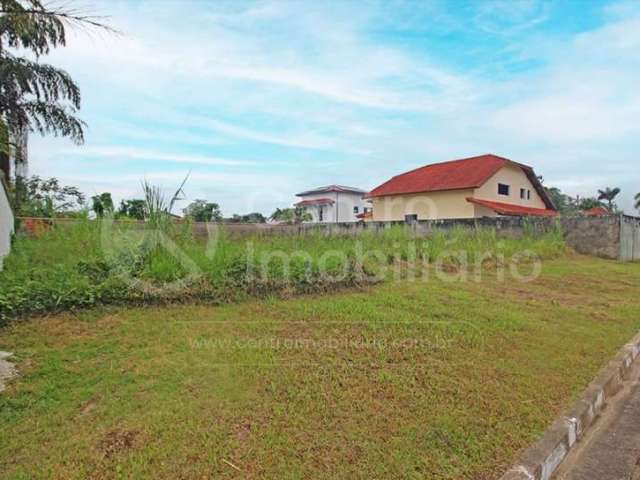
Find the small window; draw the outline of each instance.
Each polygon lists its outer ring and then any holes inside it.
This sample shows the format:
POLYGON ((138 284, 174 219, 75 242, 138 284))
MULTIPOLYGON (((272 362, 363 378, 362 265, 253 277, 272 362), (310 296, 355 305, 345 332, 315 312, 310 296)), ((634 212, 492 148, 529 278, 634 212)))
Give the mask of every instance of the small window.
POLYGON ((527 191, 526 189, 522 188, 520 190, 520 198, 522 199, 526 199, 527 191))
POLYGON ((417 222, 417 214, 407 214, 409 215, 405 215, 405 222, 408 223, 413 223, 417 222))
POLYGON ((530 200, 531 196, 531 192, 528 188, 527 193, 527 200, 530 200))
POLYGON ((354 206, 353 208, 353 212, 354 214, 358 214, 359 212, 359 208, 358 206, 354 206))
POLYGON ((509 196, 510 192, 510 186, 505 184, 499 183, 498 186, 498 194, 500 195, 509 196))
POLYGON ((324 210, 322 206, 320 206, 319 209, 319 222, 323 222, 324 210))

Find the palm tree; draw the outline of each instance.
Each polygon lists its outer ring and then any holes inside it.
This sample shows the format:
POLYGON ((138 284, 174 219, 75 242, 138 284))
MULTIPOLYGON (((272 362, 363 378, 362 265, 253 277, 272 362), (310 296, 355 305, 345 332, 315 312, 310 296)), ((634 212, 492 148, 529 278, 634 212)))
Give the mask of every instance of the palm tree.
POLYGON ((598 200, 605 201, 607 202, 608 208, 612 213, 615 206, 614 200, 616 196, 620 193, 621 189, 617 187, 613 188, 607 187, 603 190, 599 189, 598 192, 598 200))
POLYGON ((66 44, 66 27, 71 26, 90 26, 112 30, 91 17, 81 15, 74 10, 47 6, 40 0, 0 0, 0 167, 9 179, 11 163, 10 158, 13 154, 20 161, 27 161, 16 152, 20 139, 30 131, 35 131, 43 135, 47 133, 67 137, 79 144, 83 142, 85 123, 75 116, 80 107, 80 89, 65 71, 37 61, 40 56, 48 54, 53 49, 66 44), (14 54, 23 50, 35 56, 36 61, 14 54))

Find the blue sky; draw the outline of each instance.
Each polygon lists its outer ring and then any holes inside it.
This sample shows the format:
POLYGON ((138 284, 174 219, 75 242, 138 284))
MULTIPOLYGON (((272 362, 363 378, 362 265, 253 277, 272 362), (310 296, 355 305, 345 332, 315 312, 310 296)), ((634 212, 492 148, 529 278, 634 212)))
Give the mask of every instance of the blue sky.
POLYGON ((201 197, 219 203, 225 214, 259 211, 267 214, 294 201, 294 193, 324 184, 339 183, 370 189, 394 175, 424 164, 490 152, 533 166, 549 186, 558 186, 570 194, 593 195, 598 187, 618 186, 624 189, 620 204, 631 213, 633 196, 640 188, 640 2, 587 1, 427 1, 229 2, 169 0, 129 1, 110 0, 90 7, 93 12, 111 16, 109 21, 122 35, 72 33, 68 46, 44 59, 65 68, 80 84, 83 95, 82 117, 89 125, 85 145, 78 147, 63 139, 31 137, 31 172, 79 186, 90 195, 110 190, 116 199, 140 197, 140 180, 144 178, 172 190, 190 170, 185 202, 201 197))

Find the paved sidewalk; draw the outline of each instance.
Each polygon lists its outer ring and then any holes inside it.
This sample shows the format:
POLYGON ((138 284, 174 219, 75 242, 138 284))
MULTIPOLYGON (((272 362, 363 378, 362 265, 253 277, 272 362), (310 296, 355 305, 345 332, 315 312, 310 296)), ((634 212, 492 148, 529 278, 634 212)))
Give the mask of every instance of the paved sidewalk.
POLYGON ((640 410, 640 367, 636 366, 632 371, 622 390, 618 393, 606 407, 602 415, 596 422, 592 430, 588 431, 586 436, 570 454, 560 467, 554 479, 559 480, 640 480, 640 410))

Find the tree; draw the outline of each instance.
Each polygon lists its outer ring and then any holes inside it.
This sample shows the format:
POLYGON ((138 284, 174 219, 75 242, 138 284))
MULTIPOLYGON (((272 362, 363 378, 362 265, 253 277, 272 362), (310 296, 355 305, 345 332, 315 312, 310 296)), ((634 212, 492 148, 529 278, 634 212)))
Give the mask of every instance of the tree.
POLYGON ((270 217, 271 220, 290 224, 297 224, 302 223, 306 221, 310 221, 312 218, 311 214, 306 211, 303 207, 297 207, 293 208, 287 208, 283 209, 277 208, 276 210, 270 217))
POLYGON ((267 219, 264 215, 258 212, 253 212, 248 214, 243 215, 235 214, 230 218, 225 219, 226 222, 233 223, 265 223, 267 219))
POLYGON ((43 217, 50 218, 58 215, 67 214, 76 211, 84 206, 85 197, 76 187, 70 186, 64 186, 60 184, 59 180, 55 178, 43 179, 37 176, 33 176, 24 182, 24 188, 21 194, 21 205, 18 215, 29 217, 43 217))
POLYGON ((122 217, 139 220, 144 220, 145 204, 144 200, 140 199, 132 199, 130 200, 122 200, 119 207, 117 214, 118 217, 122 217))
POLYGON ((84 122, 76 116, 81 100, 79 88, 65 71, 37 61, 40 56, 48 54, 53 49, 66 44, 66 28, 73 25, 90 26, 113 31, 92 17, 82 15, 73 10, 45 6, 41 0, 0 0, 0 168, 9 180, 11 175, 11 156, 20 138, 27 132, 34 131, 43 135, 47 133, 67 137, 79 145, 84 139, 84 122), (15 52, 27 52, 35 56, 36 61, 12 53, 9 49, 15 52))
POLYGON ((198 199, 187 206, 183 211, 184 215, 196 222, 218 222, 222 220, 222 216, 219 205, 217 203, 207 202, 206 200, 198 199))
POLYGON ((105 214, 109 213, 113 213, 114 209, 114 205, 110 192, 105 192, 101 194, 91 197, 92 203, 92 209, 96 214, 97 218, 102 218, 105 214))
POLYGON ((591 208, 603 207, 603 203, 595 197, 586 197, 582 198, 577 198, 576 202, 578 210, 583 211, 593 209, 591 208))
POLYGON ((621 189, 617 187, 613 188, 607 187, 603 190, 598 189, 598 195, 597 199, 601 201, 606 201, 608 206, 608 210, 612 212, 616 210, 616 206, 614 202, 615 197, 620 193, 621 189))
POLYGON ((556 207, 558 211, 562 214, 570 214, 576 212, 576 206, 573 198, 568 195, 563 193, 559 188, 555 187, 545 187, 547 193, 556 207))

